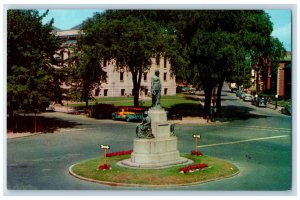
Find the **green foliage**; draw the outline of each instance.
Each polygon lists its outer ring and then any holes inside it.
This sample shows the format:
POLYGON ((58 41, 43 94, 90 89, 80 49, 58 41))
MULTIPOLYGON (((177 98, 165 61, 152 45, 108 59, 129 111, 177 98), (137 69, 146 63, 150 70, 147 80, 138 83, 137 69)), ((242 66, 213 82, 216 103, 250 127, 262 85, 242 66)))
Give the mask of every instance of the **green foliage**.
MULTIPOLYGON (((161 28, 156 22, 144 16, 139 12, 126 10, 110 10, 102 14, 97 14, 92 18, 85 22, 82 29, 85 34, 81 37, 80 41, 81 45, 90 48, 95 45, 99 52, 97 59, 98 62, 104 62, 108 60, 116 60, 116 68, 128 68, 132 74, 134 91, 134 105, 137 106, 142 74, 150 68, 152 63, 151 58, 156 57, 164 52, 166 44, 169 38, 167 34, 161 28)), ((84 51, 86 49, 80 49, 84 51)))
POLYGON ((60 44, 58 39, 52 33, 53 28, 52 25, 53 21, 47 24, 43 25, 41 20, 47 15, 48 11, 41 16, 40 17, 37 10, 8 10, 7 15, 7 93, 8 111, 11 116, 15 110, 29 110, 31 111, 44 109, 49 103, 51 96, 51 89, 53 77, 54 74, 48 73, 53 70, 52 66, 56 61, 53 56, 60 44))

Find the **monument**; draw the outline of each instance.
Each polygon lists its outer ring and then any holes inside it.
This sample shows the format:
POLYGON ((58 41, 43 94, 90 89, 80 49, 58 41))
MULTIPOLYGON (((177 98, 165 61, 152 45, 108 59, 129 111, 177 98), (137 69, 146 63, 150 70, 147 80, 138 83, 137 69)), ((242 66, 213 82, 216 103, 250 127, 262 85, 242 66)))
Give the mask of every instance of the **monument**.
POLYGON ((152 106, 149 110, 144 116, 142 123, 137 126, 136 132, 137 138, 134 139, 133 146, 133 152, 130 159, 127 159, 120 162, 121 165, 124 166, 136 168, 162 168, 169 167, 174 165, 183 164, 188 164, 192 162, 192 161, 183 157, 180 157, 179 151, 177 149, 177 138, 174 133, 174 125, 167 121, 167 112, 162 108, 160 103, 161 89, 161 83, 159 77, 159 71, 155 71, 155 75, 151 79, 152 106))

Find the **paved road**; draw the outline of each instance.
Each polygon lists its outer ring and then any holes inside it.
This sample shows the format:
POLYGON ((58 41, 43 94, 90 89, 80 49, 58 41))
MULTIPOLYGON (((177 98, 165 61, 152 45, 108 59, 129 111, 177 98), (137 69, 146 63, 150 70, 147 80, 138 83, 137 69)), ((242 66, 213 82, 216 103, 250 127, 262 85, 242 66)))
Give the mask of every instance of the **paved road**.
MULTIPOLYGON (((201 135, 200 149, 204 154, 221 158, 233 163, 240 169, 240 174, 234 177, 212 182, 188 187, 170 188, 183 190, 208 191, 214 190, 221 191, 225 190, 238 191, 282 191, 291 189, 291 117, 283 115, 277 111, 265 108, 257 108, 236 98, 234 94, 224 91, 222 98, 225 111, 230 110, 229 122, 216 125, 199 124, 177 125, 175 129, 178 139, 178 147, 181 152, 189 152, 194 143, 191 135, 197 130, 201 135)), ((29 137, 11 139, 7 140, 7 188, 13 190, 125 190, 137 190, 149 188, 129 188, 108 186, 82 181, 73 177, 68 174, 68 167, 77 162, 99 156, 98 144, 110 144, 113 152, 132 149, 132 141, 135 136, 135 123, 117 122, 109 120, 96 120, 74 115, 68 115, 60 113, 46 113, 45 116, 76 123, 75 127, 62 129, 53 133, 42 134, 29 137)))

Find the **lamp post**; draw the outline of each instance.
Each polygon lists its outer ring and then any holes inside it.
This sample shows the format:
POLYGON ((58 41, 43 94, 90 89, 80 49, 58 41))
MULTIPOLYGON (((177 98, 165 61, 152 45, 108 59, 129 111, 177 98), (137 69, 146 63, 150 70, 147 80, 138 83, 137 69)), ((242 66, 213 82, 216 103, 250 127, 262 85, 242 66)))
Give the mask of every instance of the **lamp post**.
POLYGON ((217 82, 218 76, 217 74, 213 73, 212 76, 214 86, 213 89, 213 99, 212 97, 213 108, 212 112, 211 121, 215 121, 214 118, 215 111, 216 101, 216 85, 215 83, 217 82))
POLYGON ((275 111, 277 108, 278 98, 278 94, 276 94, 275 97, 275 111))

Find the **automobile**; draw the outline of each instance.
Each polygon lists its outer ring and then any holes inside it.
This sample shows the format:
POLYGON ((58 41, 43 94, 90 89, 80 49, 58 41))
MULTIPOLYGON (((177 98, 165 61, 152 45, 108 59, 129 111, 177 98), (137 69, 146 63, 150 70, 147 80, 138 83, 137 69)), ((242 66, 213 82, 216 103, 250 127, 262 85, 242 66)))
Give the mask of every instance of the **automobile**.
POLYGON ((237 88, 231 88, 231 93, 236 93, 237 92, 237 88))
POLYGON ((145 108, 141 107, 136 107, 125 106, 121 107, 118 107, 116 111, 112 113, 112 119, 117 120, 126 120, 127 122, 134 121, 142 121, 143 115, 144 111, 145 113, 145 108))
POLYGON ((288 104, 284 106, 281 110, 281 112, 282 114, 291 115, 292 111, 292 105, 290 104, 288 104))
POLYGON ((267 99, 265 97, 259 96, 257 96, 253 98, 252 103, 254 105, 258 107, 266 107, 267 105, 267 99))
POLYGON ((243 98, 243 101, 247 101, 252 102, 253 97, 252 96, 251 94, 245 94, 243 98))
POLYGON ((55 112, 55 107, 54 106, 50 106, 44 109, 46 110, 44 111, 49 112, 55 112))
POLYGON ((241 100, 242 99, 243 99, 246 94, 244 91, 241 91, 239 96, 241 100))
POLYGON ((239 97, 240 97, 242 90, 237 90, 236 92, 236 96, 239 97))

